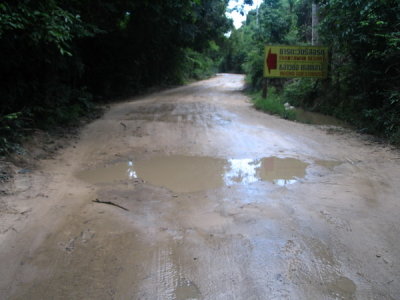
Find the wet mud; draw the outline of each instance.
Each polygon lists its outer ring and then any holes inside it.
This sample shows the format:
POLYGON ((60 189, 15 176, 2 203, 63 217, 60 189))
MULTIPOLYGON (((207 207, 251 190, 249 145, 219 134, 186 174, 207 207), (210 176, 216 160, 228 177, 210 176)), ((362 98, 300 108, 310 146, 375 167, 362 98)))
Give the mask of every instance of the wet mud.
POLYGON ((4 197, 0 203, 0 228, 15 228, 0 233, 0 299, 305 299, 400 299, 400 226, 399 215, 400 173, 398 152, 382 145, 366 145, 355 133, 328 134, 320 127, 285 121, 256 111, 240 91, 243 85, 243 76, 222 74, 215 78, 114 105, 104 117, 86 127, 73 147, 66 148, 55 159, 42 162, 40 171, 17 175, 15 194, 4 197))
POLYGON ((318 125, 325 125, 336 126, 346 128, 350 128, 350 125, 343 121, 333 117, 319 113, 311 112, 300 108, 296 108, 295 110, 296 114, 296 119, 302 123, 318 125))

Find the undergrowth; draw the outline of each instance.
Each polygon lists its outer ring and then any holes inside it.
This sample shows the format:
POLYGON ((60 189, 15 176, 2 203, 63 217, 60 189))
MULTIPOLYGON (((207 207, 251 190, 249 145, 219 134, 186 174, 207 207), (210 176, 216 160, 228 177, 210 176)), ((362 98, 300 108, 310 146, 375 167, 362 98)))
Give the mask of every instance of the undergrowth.
POLYGON ((285 119, 292 120, 296 120, 296 112, 293 110, 287 110, 284 105, 284 100, 282 96, 278 94, 275 87, 269 88, 267 98, 263 98, 261 92, 252 93, 251 96, 255 108, 257 109, 271 114, 278 115, 285 119))
POLYGON ((22 136, 22 128, 24 124, 21 116, 21 112, 15 112, 17 113, 12 113, 5 115, 0 115, 0 156, 17 150, 18 146, 18 143, 22 136))

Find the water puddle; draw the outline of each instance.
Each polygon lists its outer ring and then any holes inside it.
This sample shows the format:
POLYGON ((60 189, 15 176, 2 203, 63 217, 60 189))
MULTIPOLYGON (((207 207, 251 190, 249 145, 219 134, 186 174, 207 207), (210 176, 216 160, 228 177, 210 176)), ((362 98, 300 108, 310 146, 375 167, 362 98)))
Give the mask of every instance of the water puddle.
POLYGON ((331 295, 335 297, 335 299, 355 299, 354 295, 356 291, 357 287, 353 281, 346 277, 341 276, 343 277, 338 277, 337 279, 332 282, 328 283, 328 289, 331 295))
POLYGON ((304 110, 300 108, 295 108, 296 114, 296 119, 300 122, 308 124, 323 125, 329 125, 343 127, 348 129, 349 125, 345 123, 345 122, 335 118, 336 117, 329 116, 319 113, 311 112, 304 110))
POLYGON ((232 159, 228 160, 229 166, 223 175, 224 181, 227 185, 232 185, 235 183, 242 183, 247 184, 261 180, 268 181, 281 186, 297 182, 299 179, 305 177, 305 171, 308 166, 308 164, 299 160, 291 158, 285 158, 269 157, 256 160, 248 159, 232 159))
POLYGON ((218 158, 174 155, 172 156, 154 157, 150 159, 135 161, 122 162, 107 166, 84 171, 77 174, 78 178, 93 184, 106 183, 112 183, 119 180, 140 179, 153 185, 165 187, 175 192, 193 192, 217 188, 223 186, 228 186, 238 184, 248 184, 260 181, 268 181, 281 186, 295 183, 301 178, 305 177, 306 169, 309 164, 299 160, 291 158, 284 158, 270 157, 258 159, 224 159, 218 158))
POLYGON ((175 288, 175 295, 177 300, 197 299, 201 299, 203 297, 202 296, 197 286, 192 282, 188 282, 187 284, 180 285, 175 288))

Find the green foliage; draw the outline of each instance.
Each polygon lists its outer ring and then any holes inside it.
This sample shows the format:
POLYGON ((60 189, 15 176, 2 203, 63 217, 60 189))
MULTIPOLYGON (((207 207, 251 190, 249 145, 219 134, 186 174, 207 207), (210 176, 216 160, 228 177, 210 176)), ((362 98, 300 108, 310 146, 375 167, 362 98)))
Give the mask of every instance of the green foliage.
POLYGON ((23 123, 20 112, 15 113, 11 113, 0 117, 0 155, 3 155, 15 150, 18 141, 21 136, 20 134, 23 123))
MULTIPOLYGON (((296 79, 284 82, 284 99, 292 104, 336 116, 355 125, 363 131, 383 136, 392 142, 400 144, 400 6, 400 2, 395 0, 370 0, 360 1, 332 0, 318 0, 320 24, 319 28, 320 44, 330 47, 330 72, 327 80, 296 79)), ((230 63, 240 65, 247 75, 247 80, 253 89, 260 90, 263 74, 264 44, 302 45, 311 43, 311 0, 265 0, 258 10, 250 12, 244 26, 233 32, 229 41, 232 46, 224 61, 224 67, 230 63)), ((270 81, 279 88, 282 81, 270 81)))
POLYGON ((243 63, 247 55, 247 47, 245 47, 249 39, 242 29, 236 30, 237 29, 232 29, 231 33, 229 38, 225 39, 223 46, 222 53, 223 51, 223 56, 220 62, 219 66, 220 72, 231 73, 244 73, 243 67, 243 63))
POLYGON ((246 73, 246 81, 254 88, 260 88, 262 83, 263 78, 263 74, 264 54, 260 47, 259 49, 254 49, 248 53, 245 63, 244 62, 243 67, 246 73))
POLYGON ((286 83, 284 91, 283 96, 286 102, 288 102, 292 105, 302 107, 310 108, 311 103, 309 101, 314 99, 317 91, 316 87, 318 82, 314 79, 306 78, 302 78, 298 79, 294 79, 286 83))
POLYGON ((247 17, 245 25, 239 29, 233 30, 230 37, 227 51, 221 67, 222 71, 246 72, 247 81, 252 89, 259 89, 261 85, 263 71, 264 49, 265 44, 274 44, 293 43, 294 36, 296 35, 296 29, 293 25, 296 19, 293 14, 288 14, 286 10, 290 10, 291 1, 271 0, 267 0, 262 3, 258 9, 249 13, 247 17))
POLYGON ((76 40, 91 37, 98 32, 94 27, 83 22, 78 14, 64 7, 57 1, 4 1, 0 6, 0 58, 0 70, 2 77, 0 84, 0 96, 1 100, 0 109, 0 152, 5 153, 15 150, 16 145, 22 136, 28 132, 24 128, 47 128, 57 125, 69 123, 77 119, 77 114, 82 115, 85 106, 80 100, 83 88, 79 84, 78 80, 83 72, 83 65, 76 53, 76 40))
POLYGON ((87 16, 92 22, 103 20, 98 26, 108 32, 104 35, 98 35, 93 38, 82 40, 83 51, 82 56, 86 66, 84 77, 86 84, 96 97, 115 97, 135 93, 149 86, 167 83, 180 83, 188 76, 186 64, 193 65, 193 63, 200 68, 204 68, 205 61, 186 54, 185 49, 191 49, 196 52, 209 54, 211 40, 218 44, 223 38, 223 33, 229 29, 230 24, 224 15, 227 2, 223 0, 183 1, 166 1, 150 2, 144 1, 112 2, 113 11, 106 7, 101 6, 95 11, 97 15, 93 16, 93 8, 86 11, 86 6, 82 7, 82 16, 87 16), (120 12, 120 14, 114 14, 114 10, 120 12), (130 14, 127 19, 127 10, 130 14))
POLYGON ((186 62, 182 63, 185 69, 185 73, 184 77, 187 79, 203 79, 209 77, 215 73, 215 64, 209 56, 199 52, 193 50, 189 48, 185 52, 185 56, 186 62))
MULTIPOLYGON (((181 1, 113 0, 75 0, 71 1, 57 0, 23 0, 19 1, 5 0, 0 5, 0 69, 2 80, 0 84, 0 115, 7 116, 16 111, 22 112, 19 119, 25 120, 24 126, 47 128, 59 125, 70 124, 93 109, 93 102, 133 94, 154 85, 173 84, 180 83, 191 78, 202 78, 211 74, 215 69, 215 62, 220 60, 219 47, 231 25, 224 14, 228 0, 185 0, 181 1)), ((10 136, 3 118, 1 122, 1 137, 7 138, 2 147, 9 142, 10 136)))
POLYGON ((71 51, 71 43, 73 39, 92 35, 91 27, 83 23, 79 15, 75 15, 59 6, 55 0, 51 1, 38 1, 38 4, 27 1, 16 2, 12 1, 7 1, 0 5, 0 10, 1 14, 0 21, 0 38, 6 38, 13 34, 12 39, 27 42, 32 46, 38 46, 42 44, 49 45, 54 45, 62 55, 72 55, 71 51))
POLYGON ((304 43, 306 44, 310 42, 312 37, 311 28, 312 19, 311 15, 312 7, 312 1, 308 0, 299 0, 301 1, 297 1, 295 6, 294 7, 295 14, 296 16, 296 20, 297 20, 295 25, 297 29, 298 36, 298 43, 304 43))
POLYGON ((51 94, 51 99, 57 99, 57 101, 49 101, 46 106, 40 105, 33 106, 25 110, 24 114, 31 117, 31 125, 44 129, 50 129, 56 126, 72 125, 78 121, 82 117, 96 111, 97 109, 92 101, 92 95, 83 88, 80 90, 74 90, 67 86, 60 86, 51 94))
POLYGON ((329 104, 333 107, 339 104, 338 99, 346 99, 346 107, 353 112, 352 117, 354 122, 365 131, 376 134, 382 134, 398 144, 398 134, 400 130, 400 107, 398 102, 400 90, 399 84, 400 76, 400 3, 396 1, 380 1, 376 0, 360 1, 346 1, 332 0, 321 2, 321 7, 323 19, 321 23, 321 34, 325 43, 331 47, 333 55, 332 57, 331 78, 329 89, 339 97, 331 97, 329 104))
POLYGON ((284 103, 285 103, 283 97, 278 93, 274 87, 268 89, 268 94, 267 98, 263 98, 260 92, 256 92, 251 95, 255 108, 273 114, 278 115, 286 119, 295 120, 296 116, 296 112, 293 110, 289 110, 285 108, 284 103))

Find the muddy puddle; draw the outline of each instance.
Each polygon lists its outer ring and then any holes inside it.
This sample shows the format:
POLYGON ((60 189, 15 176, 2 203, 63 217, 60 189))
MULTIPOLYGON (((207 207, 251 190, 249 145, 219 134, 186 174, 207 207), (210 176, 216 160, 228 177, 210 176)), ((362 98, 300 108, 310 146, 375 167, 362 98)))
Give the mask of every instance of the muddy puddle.
POLYGON ((295 108, 296 114, 296 119, 300 122, 308 124, 321 125, 325 125, 336 126, 345 128, 349 128, 349 125, 343 121, 340 120, 334 117, 325 115, 320 113, 311 112, 304 110, 300 108, 295 108))
POLYGON ((175 288, 175 295, 177 300, 197 299, 201 299, 203 297, 202 296, 198 288, 194 283, 190 282, 186 283, 188 284, 181 285, 175 288))
MULTIPOLYGON (((258 159, 227 159, 207 157, 173 155, 171 156, 154 157, 149 159, 134 161, 120 162, 110 165, 80 172, 77 177, 92 184, 111 183, 121 180, 142 180, 153 185, 167 188, 175 192, 193 192, 218 188, 224 186, 229 186, 237 184, 250 184, 259 181, 267 181, 280 186, 296 183, 300 179, 305 177, 308 163, 292 158, 287 158, 269 157, 258 159)), ((322 161, 316 163, 331 168, 337 164, 336 162, 322 161)))
POLYGON ((354 294, 356 291, 357 287, 353 281, 346 277, 337 277, 334 281, 328 283, 327 286, 330 295, 334 297, 336 298, 334 299, 355 299, 355 295, 354 294))

